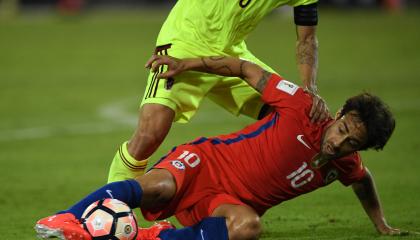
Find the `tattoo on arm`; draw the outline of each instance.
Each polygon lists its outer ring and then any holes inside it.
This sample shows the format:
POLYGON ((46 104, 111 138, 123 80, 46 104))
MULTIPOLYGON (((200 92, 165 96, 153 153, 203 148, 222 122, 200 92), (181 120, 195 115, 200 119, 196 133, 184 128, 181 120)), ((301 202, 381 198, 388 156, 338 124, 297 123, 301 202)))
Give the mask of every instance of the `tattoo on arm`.
POLYGON ((266 85, 268 80, 270 79, 271 73, 264 70, 262 70, 262 76, 258 82, 257 82, 256 86, 256 90, 260 91, 258 92, 263 92, 264 89, 266 85))
POLYGON ((209 57, 209 58, 214 61, 218 61, 222 60, 226 58, 225 56, 213 56, 209 57))
POLYGON ((201 60, 205 69, 209 71, 211 73, 220 74, 224 75, 231 76, 233 75, 233 71, 228 65, 218 62, 223 60, 227 57, 222 56, 220 57, 212 57, 206 58, 202 57, 201 60))
POLYGON ((318 48, 317 44, 317 40, 314 38, 310 38, 310 39, 298 42, 297 49, 297 58, 298 64, 307 64, 312 66, 316 66, 317 64, 317 48, 318 48))
POLYGON ((210 67, 206 62, 204 57, 201 57, 201 62, 202 60, 203 66, 207 69, 212 69, 210 67))
POLYGON ((240 65, 240 76, 243 80, 245 78, 244 69, 244 67, 247 62, 248 61, 241 60, 240 65))

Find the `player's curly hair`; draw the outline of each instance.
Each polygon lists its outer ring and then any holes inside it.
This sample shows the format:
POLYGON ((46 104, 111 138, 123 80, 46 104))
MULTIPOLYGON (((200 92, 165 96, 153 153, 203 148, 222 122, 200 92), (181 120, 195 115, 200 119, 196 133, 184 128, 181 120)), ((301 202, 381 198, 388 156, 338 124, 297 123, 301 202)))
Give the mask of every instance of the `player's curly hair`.
POLYGON ((340 117, 353 110, 354 110, 358 113, 358 117, 363 123, 367 130, 367 142, 360 150, 372 148, 376 150, 382 150, 385 145, 389 139, 393 132, 395 127, 395 120, 392 113, 390 112, 389 108, 380 98, 369 93, 366 92, 350 98, 346 102, 341 110, 340 117))

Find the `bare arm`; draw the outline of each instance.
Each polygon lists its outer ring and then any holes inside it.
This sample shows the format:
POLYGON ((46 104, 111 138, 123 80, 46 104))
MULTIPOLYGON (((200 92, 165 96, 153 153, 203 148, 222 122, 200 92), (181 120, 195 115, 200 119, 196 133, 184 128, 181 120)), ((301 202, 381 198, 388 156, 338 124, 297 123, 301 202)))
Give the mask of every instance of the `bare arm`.
POLYGON ((296 26, 297 41, 296 44, 296 57, 301 79, 302 79, 304 87, 305 87, 309 90, 315 94, 317 94, 317 88, 316 81, 318 66, 318 41, 316 35, 316 26, 296 26))
POLYGON ((377 193, 375 184, 372 176, 370 172, 366 169, 367 173, 365 177, 361 180, 352 184, 352 187, 354 191, 362 205, 365 211, 369 217, 379 233, 386 235, 402 235, 406 233, 394 228, 390 227, 386 222, 380 202, 379 197, 377 193))
POLYGON ((296 48, 296 56, 298 67, 299 67, 300 77, 307 92, 312 95, 312 99, 313 101, 311 110, 309 116, 312 122, 320 122, 326 119, 329 115, 329 111, 327 105, 323 99, 318 95, 318 89, 316 83, 316 78, 318 70, 318 40, 316 36, 316 26, 302 26, 296 25, 296 33, 297 37, 296 48))
POLYGON ((146 67, 150 67, 152 71, 157 71, 161 65, 168 65, 168 71, 159 74, 158 78, 169 78, 188 70, 197 71, 226 76, 239 77, 247 81, 249 85, 256 89, 257 91, 262 92, 271 74, 263 69, 259 66, 253 63, 237 58, 220 56, 214 57, 191 58, 183 59, 179 59, 168 56, 155 55, 146 63, 146 67))

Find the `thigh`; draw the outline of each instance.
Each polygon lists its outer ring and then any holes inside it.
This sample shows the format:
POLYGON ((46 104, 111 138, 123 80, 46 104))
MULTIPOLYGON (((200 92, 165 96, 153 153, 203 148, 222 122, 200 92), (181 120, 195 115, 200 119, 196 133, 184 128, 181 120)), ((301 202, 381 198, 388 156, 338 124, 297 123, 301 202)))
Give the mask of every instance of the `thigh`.
POLYGON ((171 200, 164 206, 147 206, 141 209, 144 216, 147 220, 151 221, 159 219, 164 219, 173 215, 177 212, 189 208, 197 202, 207 194, 208 187, 213 184, 208 179, 208 172, 204 169, 206 162, 198 149, 191 145, 181 145, 174 148, 166 155, 159 160, 149 171, 145 176, 159 170, 164 170, 170 174, 175 185, 175 191, 173 192, 171 200))
MULTIPOLYGON (((158 79, 156 75, 167 70, 167 66, 162 66, 158 71, 149 73, 147 84, 141 104, 141 106, 148 103, 160 104, 168 107, 175 111, 174 121, 184 123, 189 121, 193 117, 199 106, 202 100, 210 89, 215 85, 219 78, 219 77, 203 73, 190 71, 182 73, 173 78, 167 79, 158 79)), ((179 58, 192 57, 196 57, 200 55, 200 50, 194 49, 185 49, 185 47, 179 44, 175 43, 156 47, 156 54, 161 55, 168 55, 179 58)))
MULTIPOLYGON (((221 106, 233 114, 236 115, 242 114, 258 120, 259 113, 264 104, 261 99, 261 94, 240 78, 230 77, 220 77, 220 79, 217 83, 211 90, 208 95, 209 99, 221 106)), ((273 69, 253 55, 246 47, 245 42, 235 47, 229 54, 254 63, 260 66, 270 72, 275 72, 273 69)))
POLYGON ((243 80, 239 78, 227 77, 221 77, 221 81, 219 81, 217 85, 211 89, 207 96, 212 101, 228 111, 234 115, 240 115, 240 114, 248 116, 252 118, 257 119, 259 113, 261 109, 264 104, 261 99, 261 95, 256 90, 251 87, 243 80))

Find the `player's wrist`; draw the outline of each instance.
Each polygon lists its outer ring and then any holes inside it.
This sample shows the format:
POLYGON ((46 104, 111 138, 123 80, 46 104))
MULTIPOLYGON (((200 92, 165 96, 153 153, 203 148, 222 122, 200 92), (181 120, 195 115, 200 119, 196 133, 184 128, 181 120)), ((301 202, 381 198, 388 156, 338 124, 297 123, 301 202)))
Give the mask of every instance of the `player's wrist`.
POLYGON ((385 219, 383 217, 381 218, 377 221, 374 224, 377 231, 382 234, 387 233, 385 232, 389 231, 390 227, 387 223, 385 219))
POLYGON ((317 95, 318 93, 318 89, 316 85, 309 84, 311 85, 305 85, 304 89, 305 91, 310 93, 314 95, 317 95))
POLYGON ((203 69, 203 64, 201 58, 184 58, 186 59, 182 59, 180 63, 180 67, 181 71, 186 71, 193 70, 201 71, 199 70, 203 69))
POLYGON ((193 60, 190 59, 180 59, 179 64, 179 68, 180 72, 182 72, 190 70, 194 68, 194 67, 191 61, 193 60))

